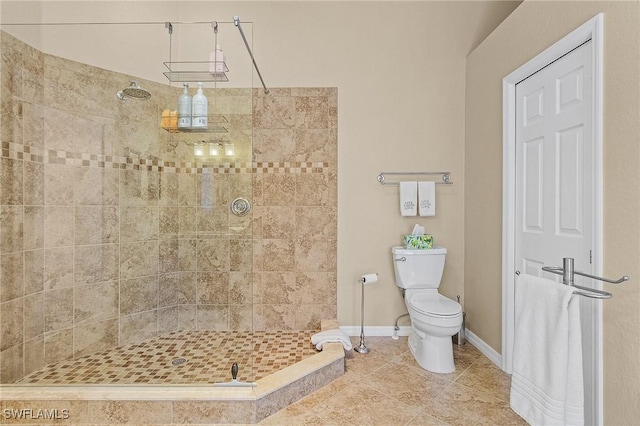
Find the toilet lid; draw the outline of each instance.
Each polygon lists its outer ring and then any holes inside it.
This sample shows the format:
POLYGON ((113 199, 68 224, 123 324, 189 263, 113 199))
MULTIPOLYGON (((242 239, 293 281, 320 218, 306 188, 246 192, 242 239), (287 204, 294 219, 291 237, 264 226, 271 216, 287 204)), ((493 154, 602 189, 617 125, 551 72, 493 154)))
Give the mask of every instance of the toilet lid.
POLYGON ((462 312, 462 308, 460 304, 439 294, 435 296, 432 294, 413 294, 409 301, 412 308, 421 313, 433 316, 453 316, 458 315, 462 312))

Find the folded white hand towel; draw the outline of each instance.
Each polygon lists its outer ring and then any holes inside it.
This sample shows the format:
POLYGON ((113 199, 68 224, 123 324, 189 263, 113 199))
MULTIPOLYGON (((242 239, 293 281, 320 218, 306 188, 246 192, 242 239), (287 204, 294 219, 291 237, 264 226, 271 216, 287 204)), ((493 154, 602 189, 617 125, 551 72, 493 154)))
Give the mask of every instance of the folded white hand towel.
POLYGON ((406 181, 399 183, 400 193, 400 210, 402 216, 417 216, 417 181, 406 181))
POLYGON ((573 296, 574 288, 551 280, 525 274, 521 274, 517 279, 515 291, 515 332, 513 356, 513 367, 510 398, 511 408, 531 425, 584 425, 584 400, 580 314, 578 296, 573 296))
POLYGON ((319 332, 311 336, 311 342, 315 345, 317 350, 322 350, 324 343, 334 342, 341 343, 345 350, 351 350, 352 346, 351 342, 349 338, 345 333, 338 329, 332 329, 319 332))
POLYGON ((435 216, 436 210, 435 186, 435 182, 431 181, 422 181, 418 183, 418 196, 419 216, 435 216))

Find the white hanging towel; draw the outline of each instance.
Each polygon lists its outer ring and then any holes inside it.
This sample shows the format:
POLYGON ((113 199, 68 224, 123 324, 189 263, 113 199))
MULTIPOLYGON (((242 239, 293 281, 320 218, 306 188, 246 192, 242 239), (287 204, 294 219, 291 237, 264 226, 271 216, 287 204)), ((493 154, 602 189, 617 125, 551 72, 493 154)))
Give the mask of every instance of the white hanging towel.
POLYGON ((578 296, 574 297, 572 287, 539 277, 523 274, 517 278, 515 292, 515 332, 513 356, 513 367, 510 397, 511 408, 531 425, 584 425, 584 414, 583 364, 582 355, 580 313, 578 296))
POLYGON ((436 209, 435 188, 435 181, 422 181, 418 183, 419 216, 435 216, 436 209))
POLYGON ((400 182, 399 186, 400 190, 400 210, 402 216, 417 216, 417 181, 406 181, 404 182, 400 182))

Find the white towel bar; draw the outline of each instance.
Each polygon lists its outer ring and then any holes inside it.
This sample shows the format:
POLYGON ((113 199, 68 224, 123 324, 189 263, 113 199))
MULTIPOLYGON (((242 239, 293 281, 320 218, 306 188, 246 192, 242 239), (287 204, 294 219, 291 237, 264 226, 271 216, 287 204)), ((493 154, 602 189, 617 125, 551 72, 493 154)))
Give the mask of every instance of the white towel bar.
POLYGON ((453 184, 453 181, 451 179, 451 172, 381 172, 377 177, 378 182, 383 185, 399 185, 399 182, 387 182, 385 175, 406 175, 410 176, 417 175, 441 175, 442 182, 436 182, 436 184, 453 184))

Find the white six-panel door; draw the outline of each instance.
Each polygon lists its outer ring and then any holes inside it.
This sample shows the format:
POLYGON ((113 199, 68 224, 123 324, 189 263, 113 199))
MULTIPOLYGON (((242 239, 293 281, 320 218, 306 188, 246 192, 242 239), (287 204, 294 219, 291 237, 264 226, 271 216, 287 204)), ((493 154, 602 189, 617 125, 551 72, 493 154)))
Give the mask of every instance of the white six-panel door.
POLYGON ((587 272, 591 270, 590 253, 592 242, 592 187, 593 183, 591 129, 591 50, 588 42, 516 85, 516 204, 516 252, 517 266, 521 272, 553 278, 558 276, 541 271, 540 267, 546 265, 561 265, 563 256, 575 258, 575 269, 587 272))
MULTIPOLYGON (((516 85, 516 163, 515 268, 520 272, 561 281, 561 277, 541 270, 542 266, 562 266, 563 257, 573 257, 575 270, 593 274, 591 254, 594 240, 593 229, 594 178, 593 161, 594 150, 592 138, 592 48, 590 40, 516 85)), ((584 364, 585 368, 585 424, 592 424, 590 405, 595 403, 589 390, 598 373, 592 370, 593 358, 597 353, 593 339, 594 321, 590 304, 595 302, 591 299, 580 297, 581 302, 584 364)), ((592 281, 576 276, 576 284, 593 287, 592 281)))

